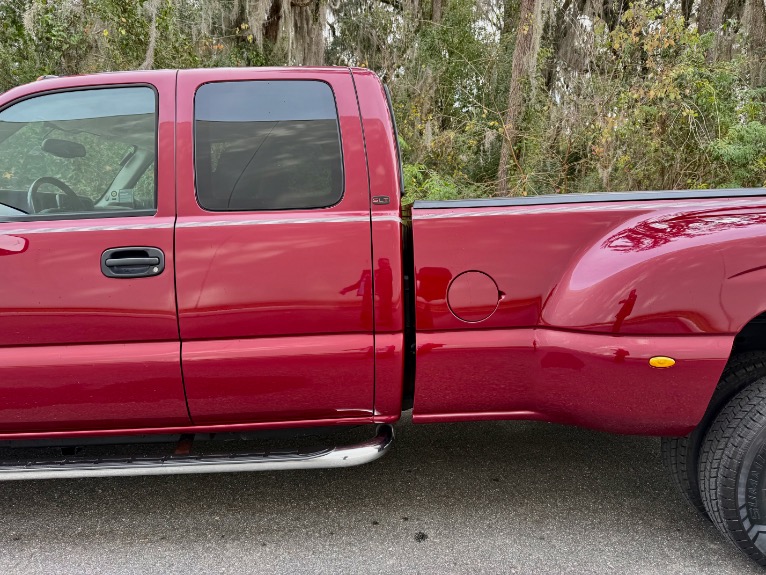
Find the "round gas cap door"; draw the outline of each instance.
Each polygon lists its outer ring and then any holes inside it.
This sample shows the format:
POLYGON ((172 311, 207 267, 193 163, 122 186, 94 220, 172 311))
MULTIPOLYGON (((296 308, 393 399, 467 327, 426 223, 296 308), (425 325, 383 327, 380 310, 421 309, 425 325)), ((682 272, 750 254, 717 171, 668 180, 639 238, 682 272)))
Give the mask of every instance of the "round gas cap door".
POLYGON ((485 320, 491 316, 497 308, 500 300, 500 293, 496 284, 490 276, 480 271, 467 271, 459 275, 451 282, 448 292, 448 304, 451 311, 458 319, 468 322, 479 322, 485 320))

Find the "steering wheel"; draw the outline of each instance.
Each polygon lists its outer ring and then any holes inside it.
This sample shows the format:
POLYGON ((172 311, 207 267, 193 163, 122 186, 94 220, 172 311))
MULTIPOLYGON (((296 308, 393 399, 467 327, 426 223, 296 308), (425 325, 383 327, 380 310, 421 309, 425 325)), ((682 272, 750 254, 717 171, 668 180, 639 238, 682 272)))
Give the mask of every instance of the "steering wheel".
POLYGON ((27 196, 28 208, 28 214, 39 213, 41 207, 37 197, 40 187, 45 184, 50 184, 56 187, 66 195, 74 200, 76 208, 84 208, 79 196, 65 183, 57 178, 53 177, 40 177, 33 182, 29 188, 27 196))

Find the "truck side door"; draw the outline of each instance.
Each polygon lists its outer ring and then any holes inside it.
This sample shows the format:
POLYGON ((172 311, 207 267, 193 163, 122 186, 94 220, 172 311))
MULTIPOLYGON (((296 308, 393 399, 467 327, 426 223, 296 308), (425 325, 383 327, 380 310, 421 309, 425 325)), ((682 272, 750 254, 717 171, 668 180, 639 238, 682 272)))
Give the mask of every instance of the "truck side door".
POLYGON ((180 370, 180 343, 177 329, 173 269, 175 72, 161 72, 80 79, 70 78, 48 80, 13 90, 0 98, 0 275, 2 282, 0 304, 0 432, 35 432, 152 427, 189 424, 180 370))
POLYGON ((180 71, 178 81, 178 219, 176 231, 177 286, 183 369, 190 415, 196 424, 316 421, 368 421, 372 415, 374 383, 373 314, 369 194, 366 163, 358 108, 350 70, 261 70, 180 71))

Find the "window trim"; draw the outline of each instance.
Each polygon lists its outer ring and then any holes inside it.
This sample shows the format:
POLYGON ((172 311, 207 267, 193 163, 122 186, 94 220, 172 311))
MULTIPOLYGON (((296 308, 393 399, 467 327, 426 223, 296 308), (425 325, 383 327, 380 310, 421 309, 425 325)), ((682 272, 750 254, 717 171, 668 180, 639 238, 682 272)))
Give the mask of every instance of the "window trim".
POLYGON ((294 211, 325 210, 333 208, 341 204, 345 197, 346 185, 345 155, 343 148, 343 137, 336 95, 332 85, 327 81, 319 79, 306 79, 284 78, 273 79, 263 78, 262 79, 210 80, 199 84, 194 91, 192 111, 192 161, 195 199, 197 206, 206 213, 217 214, 273 213, 294 211), (208 85, 236 82, 246 83, 263 82, 311 82, 325 84, 330 90, 335 110, 335 117, 338 128, 338 141, 340 149, 341 185, 341 193, 336 202, 327 206, 288 208, 254 209, 248 210, 214 210, 203 206, 199 200, 197 169, 197 118, 196 114, 197 104, 197 96, 200 89, 208 85))
POLYGON ((74 212, 63 214, 35 214, 33 219, 28 216, 0 216, 0 224, 13 222, 18 223, 37 221, 55 221, 78 220, 84 220, 106 218, 131 217, 143 217, 156 215, 156 210, 114 210, 114 213, 108 212, 74 212))
MULTIPOLYGON (((26 214, 22 216, 0 216, 0 223, 7 222, 49 221, 90 219, 124 217, 131 217, 152 216, 156 215, 159 201, 158 187, 159 167, 159 116, 160 112, 159 105, 160 93, 154 84, 143 82, 137 83, 126 83, 104 84, 89 86, 76 86, 64 88, 53 89, 27 94, 0 106, 0 113, 15 105, 31 99, 54 94, 95 90, 107 90, 111 88, 122 88, 145 87, 150 89, 154 92, 155 146, 154 177, 154 198, 155 208, 148 210, 116 210, 114 214, 107 211, 101 212, 72 212, 60 214, 26 214)), ((96 202, 100 201, 108 191, 107 189, 96 202)))

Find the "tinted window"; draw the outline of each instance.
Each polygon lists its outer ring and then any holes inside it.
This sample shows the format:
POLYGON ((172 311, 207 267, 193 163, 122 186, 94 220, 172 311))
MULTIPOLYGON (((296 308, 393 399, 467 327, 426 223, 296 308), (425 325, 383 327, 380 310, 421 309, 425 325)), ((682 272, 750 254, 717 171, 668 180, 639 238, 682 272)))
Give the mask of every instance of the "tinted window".
POLYGON ((0 203, 13 209, 13 215, 33 217, 40 215, 69 215, 74 218, 96 212, 124 215, 128 212, 155 208, 154 166, 156 154, 156 96, 152 89, 145 87, 120 87, 56 93, 37 96, 17 103, 0 112, 0 203))
POLYGON ((319 81, 250 81, 212 83, 200 87, 195 97, 195 164, 198 201, 203 208, 216 211, 238 211, 327 207, 339 202, 343 192, 342 158, 337 114, 333 95, 329 86, 319 81))

